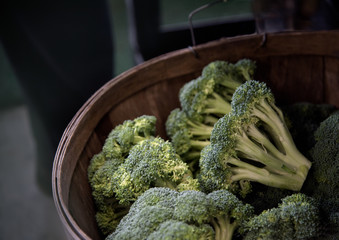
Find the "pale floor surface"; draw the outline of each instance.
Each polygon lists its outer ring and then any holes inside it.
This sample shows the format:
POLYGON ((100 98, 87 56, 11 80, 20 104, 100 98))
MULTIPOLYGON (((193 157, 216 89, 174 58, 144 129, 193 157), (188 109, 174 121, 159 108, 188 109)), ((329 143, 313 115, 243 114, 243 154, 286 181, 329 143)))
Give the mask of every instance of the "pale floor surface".
POLYGON ((0 110, 0 194, 1 198, 0 203, 0 239, 9 240, 25 239, 26 240, 53 240, 66 239, 63 228, 54 204, 53 198, 42 193, 36 184, 35 175, 36 154, 34 142, 30 128, 28 113, 25 106, 21 105, 5 110, 0 110))

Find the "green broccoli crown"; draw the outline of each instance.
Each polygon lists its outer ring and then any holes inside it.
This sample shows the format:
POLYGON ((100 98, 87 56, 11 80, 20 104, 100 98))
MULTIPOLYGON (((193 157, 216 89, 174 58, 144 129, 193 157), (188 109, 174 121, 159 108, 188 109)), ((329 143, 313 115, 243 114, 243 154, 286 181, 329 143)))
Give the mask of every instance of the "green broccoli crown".
POLYGON ((311 188, 303 190, 308 194, 317 199, 320 205, 320 208, 323 214, 324 222, 328 223, 327 232, 339 232, 339 222, 337 217, 339 213, 339 184, 338 180, 339 170, 339 112, 335 112, 323 121, 315 132, 316 143, 310 151, 310 155, 312 160, 312 168, 307 179, 311 188))
POLYGON ((95 216, 97 224, 99 228, 104 235, 107 235, 111 233, 116 229, 119 224, 121 220, 129 211, 129 206, 125 206, 114 203, 109 202, 104 205, 100 205, 100 207, 97 211, 95 216))
POLYGON ((198 227, 198 226, 175 220, 169 220, 164 222, 158 227, 156 231, 152 232, 147 238, 149 240, 157 240, 161 239, 172 240, 182 239, 189 240, 215 240, 215 234, 213 228, 209 225, 205 224, 198 227))
POLYGON ((239 60, 235 65, 236 71, 247 81, 252 80, 254 76, 256 68, 256 62, 252 60, 244 58, 244 59, 239 60))
POLYGON ((209 209, 211 204, 207 198, 205 193, 198 191, 184 191, 180 193, 177 198, 174 210, 174 218, 180 221, 190 223, 194 223, 201 224, 207 222, 210 217, 209 209))
POLYGON ((102 151, 99 153, 94 155, 91 159, 88 167, 87 174, 89 180, 91 183, 91 180, 96 171, 101 168, 101 167, 106 161, 106 159, 102 151))
POLYGON ((209 139, 212 129, 213 129, 213 125, 209 125, 199 122, 190 119, 184 111, 179 109, 180 108, 175 108, 177 109, 172 110, 167 119, 166 124, 166 131, 168 136, 171 137, 177 133, 178 131, 187 130, 189 135, 193 138, 198 139, 209 139))
POLYGON ((241 226, 253 215, 254 211, 253 207, 249 204, 245 204, 241 201, 234 195, 228 191, 224 190, 219 190, 208 194, 207 197, 212 203, 212 204, 209 210, 211 215, 214 217, 211 221, 216 233, 216 239, 231 239, 236 229, 241 226))
POLYGON ((114 194, 112 190, 113 184, 113 175, 118 168, 121 163, 122 165, 122 161, 116 160, 118 161, 106 161, 94 174, 90 181, 90 183, 92 190, 92 195, 97 204, 101 204, 103 203, 105 199, 114 197, 114 194))
POLYGON ((141 141, 147 139, 154 137, 155 131, 156 118, 153 116, 144 115, 139 117, 132 120, 125 120, 122 124, 118 125, 111 131, 106 139, 102 151, 104 152, 106 159, 114 158, 127 155, 132 146, 141 141))
POLYGON ((137 144, 130 150, 129 154, 124 163, 120 165, 117 171, 113 174, 114 184, 113 189, 118 199, 122 202, 128 202, 135 201, 143 192, 152 187, 167 187, 178 190, 187 189, 198 189, 198 182, 192 178, 192 174, 188 167, 188 165, 182 161, 180 157, 175 151, 171 143, 159 137, 153 139, 145 140, 137 144))
POLYGON ((233 95, 231 103, 232 108, 237 115, 249 114, 253 115, 257 113, 256 111, 264 111, 271 106, 266 107, 267 104, 273 105, 275 108, 275 99, 273 94, 264 82, 260 82, 255 80, 251 80, 246 82, 237 88, 233 95))
MULTIPOLYGON (((300 153, 288 155, 288 153, 282 153, 271 141, 263 130, 257 126, 259 120, 249 115, 239 116, 231 113, 226 115, 217 122, 211 136, 211 156, 218 159, 219 163, 227 172, 231 172, 226 180, 228 184, 239 181, 252 181, 261 183, 268 186, 299 191, 306 177, 304 172, 305 166, 309 166, 309 162, 305 160, 306 163, 302 162, 302 165, 295 161, 295 156, 301 155, 302 160, 306 159, 300 153)), ((250 191, 246 183, 245 188, 250 191)), ((246 195, 246 192, 241 193, 246 195)), ((243 187, 240 188, 244 191, 243 187)))
POLYGON ((213 79, 215 82, 217 86, 217 91, 218 89, 221 93, 225 93, 224 95, 225 97, 229 96, 231 97, 234 91, 238 86, 242 84, 244 80, 241 77, 238 73, 234 64, 224 61, 217 60, 210 63, 202 69, 202 76, 208 79, 213 79))
POLYGON ((124 205, 120 204, 116 199, 113 190, 114 182, 113 177, 115 173, 124 162, 126 157, 129 153, 130 149, 136 144, 141 141, 154 138, 156 118, 152 116, 143 115, 133 120, 126 120, 121 124, 116 126, 109 134, 105 141, 104 145, 99 153, 94 155, 90 161, 88 168, 88 179, 92 190, 92 194, 97 208, 97 214, 96 219, 99 227, 104 234, 107 234, 115 229, 123 214, 126 214, 126 209, 129 208, 129 204, 125 202, 124 205))
POLYGON ((284 117, 280 109, 274 104, 274 97, 269 88, 264 84, 254 80, 250 80, 239 86, 233 95, 232 102, 232 111, 219 120, 215 125, 211 135, 211 139, 212 150, 217 158, 225 168, 231 168, 232 175, 231 181, 247 180, 259 182, 269 186, 299 191, 305 181, 308 171, 311 166, 311 162, 302 155, 296 147, 284 120, 284 117))
POLYGON ((121 220, 115 232, 110 235, 108 239, 125 239, 128 237, 135 239, 145 239, 158 237, 163 236, 171 238, 170 236, 187 236, 184 234, 188 234, 194 239, 204 239, 231 240, 234 232, 237 229, 252 215, 252 210, 250 206, 241 202, 232 194, 225 190, 211 193, 207 195, 201 191, 190 190, 179 192, 169 189, 156 187, 147 190, 133 203, 128 214, 121 220), (145 227, 141 228, 143 220, 145 227), (178 229, 176 234, 174 229, 178 229), (134 231, 138 233, 129 233, 134 231))
POLYGON ((213 192, 207 195, 205 193, 198 191, 184 191, 179 194, 176 201, 173 217, 175 219, 183 222, 201 225, 202 224, 209 224, 214 228, 216 236, 215 239, 231 239, 236 229, 247 219, 253 214, 253 210, 251 206, 247 204, 243 204, 235 195, 226 190, 221 190, 219 191, 213 192))
POLYGON ((257 239, 278 239, 276 240, 285 239, 299 239, 299 240, 317 237, 319 229, 319 214, 318 209, 313 199, 301 193, 297 193, 290 196, 285 197, 282 202, 278 207, 263 211, 262 213, 252 218, 243 225, 240 230, 244 235, 244 239, 248 240, 257 239))
POLYGON ((166 128, 167 134, 170 138, 173 145, 177 153, 181 156, 188 152, 193 148, 200 152, 203 147, 209 144, 209 140, 210 136, 213 126, 192 120, 190 120, 185 112, 177 108, 172 111, 168 117, 166 123, 166 128))
POLYGON ((206 116, 210 115, 215 116, 221 116, 225 114, 230 111, 230 103, 221 96, 216 92, 214 91, 215 83, 214 79, 203 78, 205 77, 200 77, 187 83, 180 89, 179 96, 180 103, 183 111, 185 111, 189 118, 199 122, 203 122, 206 116))
MULTIPOLYGON (((209 193, 217 190, 224 189, 230 189, 231 184, 229 180, 231 172, 224 168, 221 163, 216 156, 214 156, 215 151, 212 151, 212 146, 208 144, 201 152, 201 156, 199 160, 199 164, 200 170, 198 177, 200 188, 203 192, 209 193)), ((217 148, 217 145, 214 145, 214 148, 217 148)))
POLYGON ((242 59, 234 64, 230 63, 226 61, 217 60, 212 62, 206 66, 204 68, 202 72, 202 76, 212 80, 213 78, 216 83, 215 91, 226 98, 226 99, 230 101, 235 90, 244 82, 253 78, 256 67, 255 61, 247 59, 242 59))
POLYGON ((130 209, 131 215, 133 211, 137 211, 147 206, 156 206, 174 208, 174 205, 177 197, 179 193, 178 191, 165 187, 154 187, 145 191, 132 205, 130 209))

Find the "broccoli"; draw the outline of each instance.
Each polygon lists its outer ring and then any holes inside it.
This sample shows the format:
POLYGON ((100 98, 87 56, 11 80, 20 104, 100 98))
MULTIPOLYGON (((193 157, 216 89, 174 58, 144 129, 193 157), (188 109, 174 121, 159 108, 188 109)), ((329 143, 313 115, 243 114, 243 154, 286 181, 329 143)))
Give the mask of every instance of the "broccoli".
POLYGON ((167 187, 181 191, 189 189, 198 189, 198 181, 194 179, 188 166, 175 151, 171 143, 159 137, 155 137, 157 138, 145 140, 132 147, 124 163, 120 165, 118 169, 112 174, 112 189, 120 203, 133 202, 144 192, 151 187, 167 187))
POLYGON ((243 224, 239 230, 243 235, 245 240, 252 240, 256 239, 269 240, 273 239, 280 240, 292 240, 296 239, 300 240, 313 238, 318 236, 319 230, 319 211, 316 203, 314 199, 301 193, 296 193, 282 199, 282 201, 278 206, 278 207, 265 210, 261 213, 251 218, 243 224))
POLYGON ((104 154, 107 159, 113 158, 114 159, 118 157, 125 157, 129 152, 132 146, 141 141, 146 139, 153 138, 155 134, 155 130, 156 118, 153 116, 143 115, 132 120, 125 120, 122 124, 118 125, 111 131, 106 139, 102 150, 104 154))
MULTIPOLYGON (((223 172, 217 171, 216 174, 222 173, 214 178, 219 180, 223 178, 225 182, 220 182, 216 184, 209 184, 209 186, 220 186, 231 191, 246 195, 250 190, 249 181, 258 182, 268 186, 296 191, 300 190, 307 176, 308 171, 311 166, 311 162, 300 153, 296 147, 289 131, 285 124, 284 117, 281 111, 275 104, 273 95, 265 83, 260 83, 254 80, 250 80, 239 86, 233 95, 232 102, 232 111, 218 120, 214 127, 210 137, 211 145, 206 151, 200 160, 201 166, 205 166, 206 172, 201 168, 201 180, 205 179, 204 174, 211 175, 211 169, 223 169, 223 172)), ((212 191, 217 189, 209 189, 212 191)))
POLYGON ((232 96, 237 87, 239 87, 244 81, 251 80, 254 74, 256 67, 256 62, 248 59, 242 59, 234 64, 230 63, 226 61, 217 60, 210 63, 202 69, 202 76, 208 79, 212 79, 216 82, 215 90, 218 94, 222 95, 227 101, 231 101, 232 96))
POLYGON ((223 98, 221 95, 214 91, 215 85, 215 81, 211 78, 206 78, 201 76, 187 83, 180 89, 179 96, 180 103, 183 111, 185 111, 189 118, 199 122, 204 122, 206 116, 213 116, 218 118, 229 112, 231 108, 230 102, 223 98))
POLYGON ((316 199, 319 203, 324 224, 323 228, 325 229, 324 234, 327 236, 335 233, 339 235, 339 184, 338 180, 339 170, 339 112, 335 112, 322 122, 314 134, 316 142, 314 146, 311 148, 310 153, 313 165, 305 184, 309 185, 301 190, 316 199))
POLYGON ((212 62, 203 68, 201 76, 187 83, 180 89, 179 98, 182 109, 186 112, 189 118, 199 122, 212 122, 227 113, 230 112, 231 108, 230 102, 235 89, 241 85, 245 81, 251 79, 254 74, 256 66, 254 61, 247 59, 241 59, 236 64, 232 64, 225 61, 216 61, 212 62))
POLYGON ((99 228, 104 235, 107 235, 113 232, 120 222, 123 217, 129 212, 129 206, 125 205, 121 205, 116 202, 106 202, 106 204, 102 204, 97 210, 96 215, 95 213, 95 218, 99 228))
POLYGON ((177 108, 172 110, 168 117, 165 125, 167 134, 170 139, 174 147, 176 152, 181 156, 183 160, 189 164, 191 171, 195 171, 198 167, 196 166, 200 156, 200 152, 202 148, 209 144, 209 139, 214 125, 209 125, 189 119, 185 112, 177 108))
POLYGON ((180 239, 205 239, 228 240, 232 239, 234 232, 248 219, 253 215, 253 209, 250 205, 242 203, 237 197, 226 190, 222 190, 207 194, 199 191, 189 190, 178 192, 171 189, 154 187, 144 192, 132 205, 130 211, 121 221, 115 232, 108 236, 107 240, 122 239, 129 239, 133 234, 133 239, 171 239, 175 236, 180 239), (186 236, 188 238, 179 238, 186 236))
POLYGON ((235 89, 241 85, 244 81, 249 80, 254 73, 255 67, 255 62, 247 59, 243 59, 234 64, 219 60, 212 62, 203 68, 201 76, 187 83, 180 89, 179 98, 182 110, 178 108, 173 110, 168 117, 166 124, 166 128, 167 134, 174 146, 177 152, 185 161, 189 163, 191 169, 194 173, 198 162, 202 148, 209 144, 210 135, 213 127, 220 117, 231 111, 231 107, 230 102, 235 89))
POLYGON ((252 80, 254 76, 256 68, 256 62, 252 60, 244 58, 239 60, 235 63, 236 71, 247 81, 252 80))
POLYGON ((111 131, 106 139, 101 151, 93 156, 88 167, 88 179, 92 190, 92 194, 97 209, 96 218, 99 227, 103 234, 107 235, 113 231, 123 216, 128 212, 130 204, 121 204, 115 199, 115 194, 112 190, 112 177, 114 173, 125 160, 125 159, 133 145, 134 145, 141 141, 154 138, 156 117, 144 115, 132 120, 125 120, 122 124, 118 125, 111 131))

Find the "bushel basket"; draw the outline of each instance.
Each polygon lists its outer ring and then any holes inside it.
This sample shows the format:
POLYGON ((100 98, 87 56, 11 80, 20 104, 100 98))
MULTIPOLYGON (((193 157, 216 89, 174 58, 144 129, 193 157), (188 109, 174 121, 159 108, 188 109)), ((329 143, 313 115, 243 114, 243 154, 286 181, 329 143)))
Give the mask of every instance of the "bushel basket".
POLYGON ((61 220, 70 239, 98 239, 102 238, 95 221, 95 209, 87 176, 87 168, 93 155, 101 151, 105 139, 114 126, 128 119, 133 119, 144 114, 157 116, 157 135, 166 138, 164 124, 170 111, 179 106, 178 93, 183 84, 199 76, 203 67, 215 60, 225 60, 231 62, 244 58, 254 59, 257 63, 257 70, 255 79, 266 82, 275 95, 278 104, 283 104, 304 101, 316 103, 329 103, 339 106, 339 31, 322 31, 320 32, 302 32, 280 33, 261 35, 248 35, 217 40, 193 48, 197 56, 188 48, 172 52, 147 61, 123 73, 110 81, 99 89, 82 107, 77 113, 67 127, 60 142, 54 161, 53 176, 53 188, 54 200, 61 220))

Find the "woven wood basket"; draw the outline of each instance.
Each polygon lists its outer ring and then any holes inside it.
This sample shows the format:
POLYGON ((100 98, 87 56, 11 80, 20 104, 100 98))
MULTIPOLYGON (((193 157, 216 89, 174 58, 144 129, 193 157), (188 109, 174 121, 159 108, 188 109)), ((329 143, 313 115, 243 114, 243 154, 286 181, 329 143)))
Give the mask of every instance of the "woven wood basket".
POLYGON ((299 101, 307 101, 315 103, 330 103, 339 107, 339 31, 322 31, 320 32, 301 32, 281 33, 262 35, 249 35, 218 40, 194 47, 197 58, 189 48, 169 53, 150 60, 127 71, 113 79, 99 89, 82 107, 77 113, 66 129, 61 140, 54 160, 53 177, 53 191, 56 207, 69 239, 100 239, 101 236, 94 220, 95 210, 91 194, 91 190, 87 180, 87 167, 92 156, 100 151, 106 137, 113 127, 127 119, 132 119, 144 114, 157 116, 157 134, 166 138, 164 124, 170 111, 179 106, 178 92, 184 83, 200 75, 203 67, 213 60, 223 60, 234 62, 242 58, 249 58, 257 61, 258 68, 255 79, 266 82, 276 96, 278 103, 291 103, 299 101))

